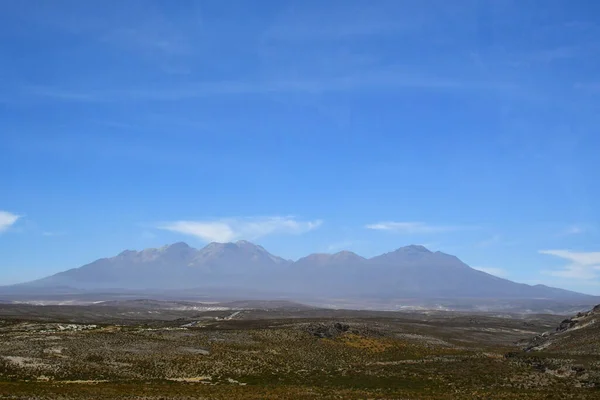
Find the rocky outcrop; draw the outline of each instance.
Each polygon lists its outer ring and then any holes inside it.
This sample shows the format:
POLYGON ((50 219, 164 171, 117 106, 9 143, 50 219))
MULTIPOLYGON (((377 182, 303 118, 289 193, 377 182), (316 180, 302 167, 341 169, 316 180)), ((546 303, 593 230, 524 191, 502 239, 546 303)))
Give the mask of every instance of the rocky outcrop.
POLYGON ((376 326, 372 326, 365 324, 338 322, 323 322, 321 323, 312 323, 302 326, 302 329, 314 336, 320 338, 334 338, 344 334, 351 334, 363 336, 376 337, 384 336, 383 331, 376 326))
POLYGON ((350 331, 350 325, 338 322, 337 322, 335 323, 327 324, 323 323, 317 324, 311 324, 306 327, 306 331, 315 336, 319 338, 333 338, 350 331))
POLYGON ((554 342, 573 330, 577 330, 595 324, 596 320, 600 318, 600 305, 598 305, 588 312, 580 312, 575 316, 571 318, 565 319, 552 331, 545 332, 539 335, 534 336, 528 343, 524 350, 528 352, 543 350, 551 346, 554 342))

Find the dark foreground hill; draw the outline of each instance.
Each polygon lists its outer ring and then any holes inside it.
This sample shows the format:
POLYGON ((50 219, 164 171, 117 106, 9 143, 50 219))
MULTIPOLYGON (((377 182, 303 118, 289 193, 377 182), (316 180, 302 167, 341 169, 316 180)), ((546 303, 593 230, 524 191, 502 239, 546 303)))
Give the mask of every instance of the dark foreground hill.
POLYGON ((504 358, 511 364, 530 371, 536 371, 539 376, 530 375, 527 385, 553 381, 559 382, 566 387, 570 387, 567 396, 561 394, 552 398, 584 398, 582 394, 574 395, 575 388, 590 388, 592 398, 600 398, 600 305, 596 305, 592 310, 585 312, 580 312, 569 318, 564 319, 553 328, 530 338, 517 341, 518 345, 525 346, 519 351, 512 351, 506 354, 504 358))
POLYGON ((567 353, 575 355, 595 355, 600 356, 600 305, 596 305, 592 310, 585 312, 579 312, 575 316, 563 320, 555 329, 545 332, 540 335, 534 337, 528 344, 525 351, 538 351, 567 353))

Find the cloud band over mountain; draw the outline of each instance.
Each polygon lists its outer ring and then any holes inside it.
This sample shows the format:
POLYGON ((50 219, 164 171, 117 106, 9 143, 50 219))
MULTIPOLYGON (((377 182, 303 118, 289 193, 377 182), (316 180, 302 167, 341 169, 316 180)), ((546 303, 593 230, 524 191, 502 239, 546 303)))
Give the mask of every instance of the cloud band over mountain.
POLYGON ((223 219, 198 221, 184 220, 176 221, 160 224, 157 228, 192 236, 207 242, 228 242, 244 238, 252 240, 260 238, 265 236, 279 234, 302 234, 318 228, 322 224, 321 220, 304 221, 290 216, 272 216, 268 217, 227 218, 223 219))

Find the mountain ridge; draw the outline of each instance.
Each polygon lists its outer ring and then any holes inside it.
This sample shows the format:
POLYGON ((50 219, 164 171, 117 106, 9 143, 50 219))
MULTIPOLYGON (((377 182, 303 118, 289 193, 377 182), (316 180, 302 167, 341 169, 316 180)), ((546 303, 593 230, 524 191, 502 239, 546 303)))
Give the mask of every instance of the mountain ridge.
MULTIPOLYGON (((488 297, 511 298, 587 299, 594 297, 562 289, 518 283, 473 269, 455 256, 438 251, 434 252, 421 245, 410 245, 370 258, 345 250, 334 253, 314 253, 293 261, 274 255, 261 246, 242 240, 234 243, 210 243, 199 249, 194 248, 183 242, 140 250, 125 250, 113 257, 105 258, 34 281, 11 286, 10 288, 34 288, 71 287, 78 290, 89 290, 119 287, 126 289, 161 289, 170 290, 208 287, 225 291, 250 289, 267 293, 275 288, 280 292, 287 292, 316 297, 431 298, 483 298, 488 297)), ((0 293, 8 287, 0 288, 0 293)))

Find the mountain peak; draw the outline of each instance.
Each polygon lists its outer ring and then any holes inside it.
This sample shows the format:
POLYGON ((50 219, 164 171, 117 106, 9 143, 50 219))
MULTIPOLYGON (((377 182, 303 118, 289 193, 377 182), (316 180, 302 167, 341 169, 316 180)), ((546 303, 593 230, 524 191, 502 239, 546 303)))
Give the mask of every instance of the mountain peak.
POLYGON ((134 250, 125 250, 118 254, 118 257, 125 257, 136 254, 138 253, 134 250))
POLYGON ((411 262, 411 263, 419 261, 429 260, 435 255, 425 247, 421 245, 409 245, 407 246, 401 247, 391 252, 382 254, 382 255, 373 257, 371 260, 381 261, 387 263, 399 263, 411 262))
POLYGON ((344 250, 337 252, 332 255, 338 255, 342 256, 343 255, 356 255, 355 253, 347 250, 344 250))
POLYGON ((96 290, 116 287, 135 290, 148 288, 201 290, 219 288, 233 291, 244 290, 246 294, 276 289, 280 293, 296 293, 300 296, 333 296, 345 298, 371 296, 387 300, 397 298, 434 299, 497 298, 510 299, 545 299, 587 301, 593 299, 581 294, 543 286, 530 286, 491 276, 474 270, 454 256, 438 252, 433 253, 421 245, 409 245, 367 260, 349 251, 343 251, 333 254, 313 254, 293 262, 270 254, 264 248, 246 241, 232 243, 211 243, 199 251, 181 242, 155 249, 122 252, 120 257, 103 258, 81 267, 62 272, 32 283, 35 288, 71 287, 77 290, 96 290))
POLYGON ((360 261, 365 261, 365 259, 357 254, 350 251, 341 251, 333 254, 325 253, 314 253, 304 257, 296 261, 301 264, 310 263, 324 264, 333 263, 337 264, 342 263, 350 263, 360 261))
POLYGON ((208 244, 201 250, 204 252, 213 253, 218 252, 222 252, 228 250, 237 249, 238 247, 235 243, 229 242, 224 243, 218 242, 212 242, 208 244))
POLYGON ((290 262, 271 254, 261 246, 244 240, 240 240, 236 242, 229 242, 225 243, 211 242, 199 251, 197 260, 205 260, 202 262, 219 263, 224 263, 230 265, 236 265, 242 267, 246 265, 254 265, 259 264, 270 265, 277 264, 282 265, 290 262))
POLYGON ((333 254, 332 257, 336 259, 350 260, 351 259, 359 259, 364 260, 364 258, 357 254, 351 251, 343 250, 333 254))
POLYGON ((197 250, 191 247, 186 243, 182 242, 178 242, 173 244, 165 246, 159 249, 159 253, 164 255, 173 256, 183 257, 191 254, 197 250))
POLYGON ((188 249, 192 248, 186 243, 184 242, 177 242, 173 244, 168 246, 167 247, 168 250, 181 250, 188 249))
POLYGON ((419 252, 420 253, 431 253, 431 251, 422 245, 418 245, 415 244, 402 247, 396 250, 396 252, 410 252, 415 253, 419 252))
POLYGON ((240 240, 234 243, 236 245, 241 248, 252 249, 263 249, 262 246, 255 244, 249 241, 244 240, 240 240))

